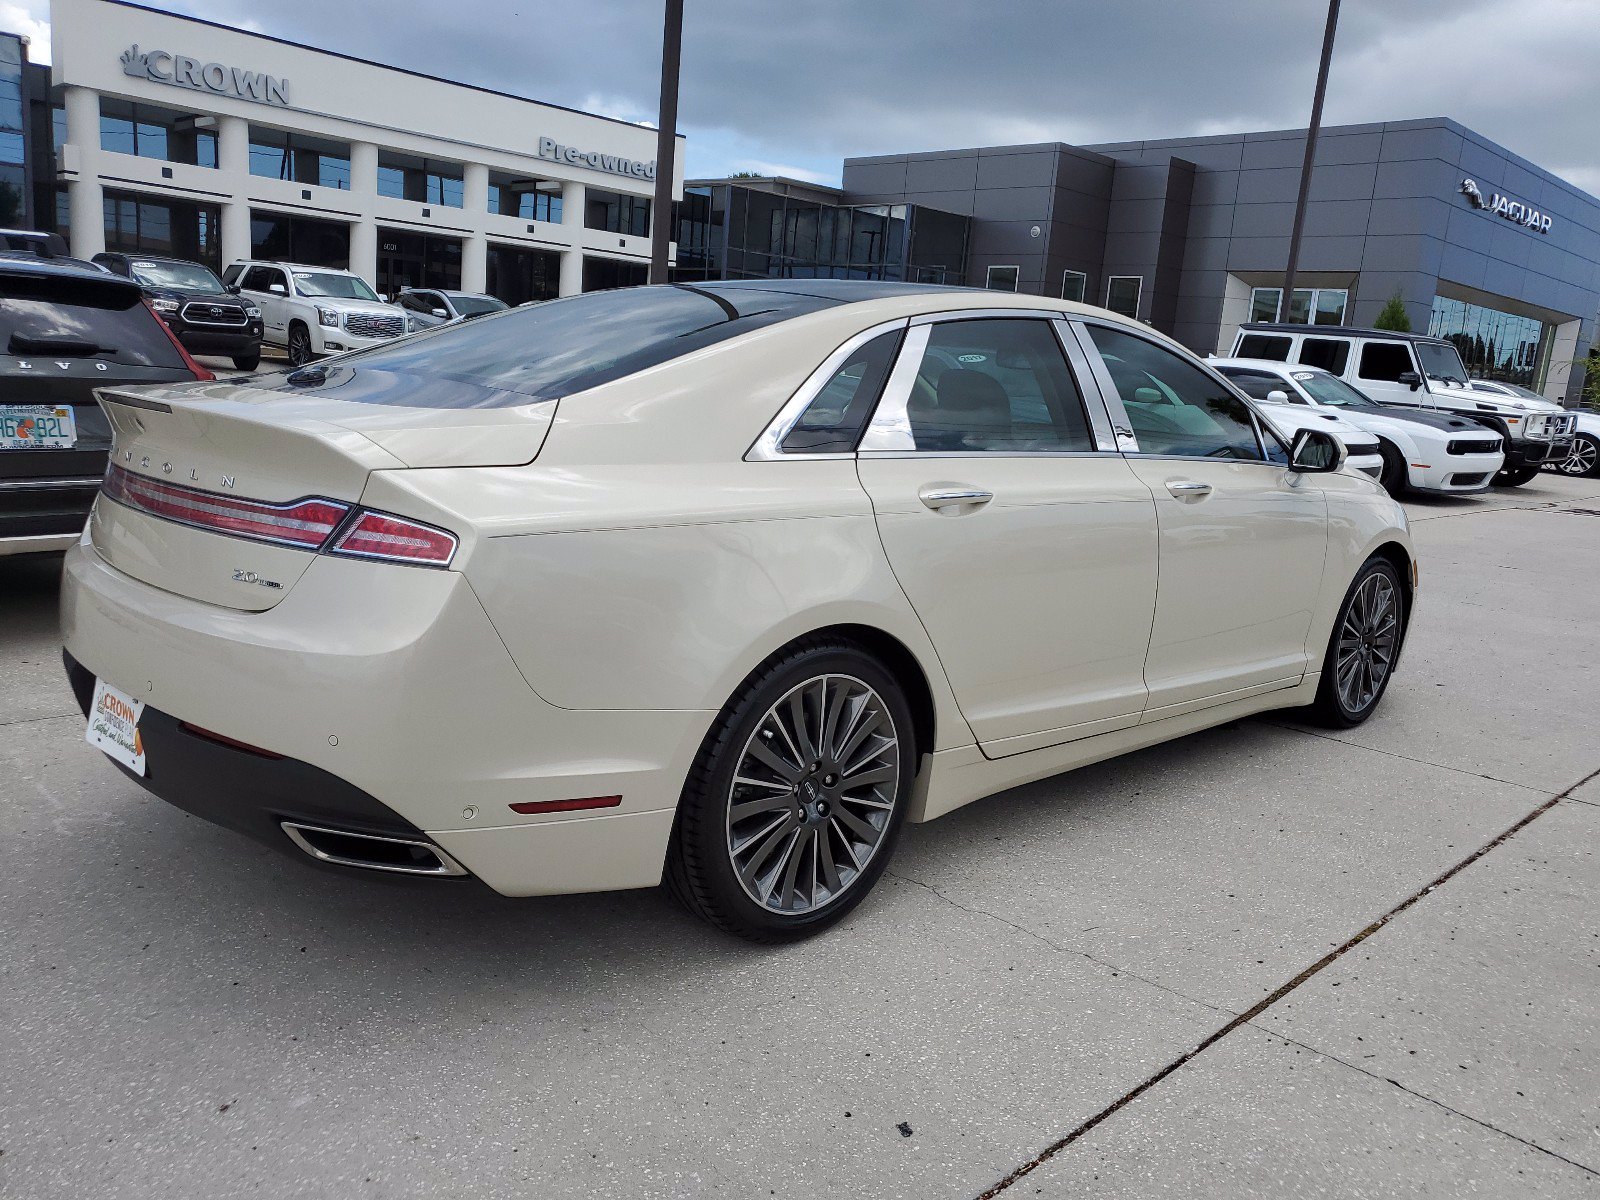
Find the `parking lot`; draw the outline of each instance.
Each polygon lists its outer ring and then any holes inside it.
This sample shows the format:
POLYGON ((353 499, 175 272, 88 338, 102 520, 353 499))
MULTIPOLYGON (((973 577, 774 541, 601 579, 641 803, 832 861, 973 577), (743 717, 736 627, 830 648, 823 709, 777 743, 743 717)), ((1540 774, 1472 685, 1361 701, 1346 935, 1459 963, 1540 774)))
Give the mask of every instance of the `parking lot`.
POLYGON ((718 936, 651 891, 512 902, 470 883, 402 886, 323 874, 148 797, 90 749, 60 666, 54 560, 0 559, 1 1009, 9 1015, 0 1098, 0 1194, 22 1198, 152 1196, 869 1196, 886 1197, 1248 1195, 1595 1196, 1600 1185, 1600 905, 1600 659, 1596 658, 1600 484, 1545 475, 1522 489, 1410 504, 1423 590, 1404 659, 1381 712, 1347 735, 1299 727, 1292 712, 1250 720, 1009 792, 907 833, 883 883, 845 926, 805 944, 764 950, 718 936))

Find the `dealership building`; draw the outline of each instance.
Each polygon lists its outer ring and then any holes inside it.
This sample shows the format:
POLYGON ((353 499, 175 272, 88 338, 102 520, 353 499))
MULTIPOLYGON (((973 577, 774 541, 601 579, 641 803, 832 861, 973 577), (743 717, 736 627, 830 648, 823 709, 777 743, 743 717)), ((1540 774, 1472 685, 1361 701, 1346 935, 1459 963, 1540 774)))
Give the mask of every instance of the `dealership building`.
POLYGON ((690 180, 678 229, 679 277, 841 276, 947 282, 1088 301, 1141 319, 1201 352, 1229 349, 1240 323, 1255 319, 1369 325, 1392 295, 1402 297, 1414 329, 1451 337, 1475 374, 1525 384, 1557 399, 1576 397, 1582 374, 1571 363, 1594 342, 1600 301, 1600 200, 1453 121, 1442 118, 1324 128, 1318 142, 1295 294, 1285 310, 1281 287, 1306 138, 1304 129, 1075 147, 1056 142, 845 159, 839 190, 786 180, 690 180))
POLYGON ((353 269, 387 294, 409 285, 491 292, 513 303, 645 281, 657 134, 650 128, 396 68, 114 0, 51 0, 52 67, 21 72, 29 129, 27 216, 35 227, 62 231, 80 258, 106 249, 174 254, 219 268, 241 257, 277 258, 353 269))

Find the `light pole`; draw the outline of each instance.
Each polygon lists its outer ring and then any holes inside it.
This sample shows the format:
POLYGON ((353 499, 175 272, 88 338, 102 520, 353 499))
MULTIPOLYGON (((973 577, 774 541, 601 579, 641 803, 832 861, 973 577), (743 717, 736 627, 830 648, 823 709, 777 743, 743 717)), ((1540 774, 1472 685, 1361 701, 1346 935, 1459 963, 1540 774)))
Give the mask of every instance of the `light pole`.
MULTIPOLYGON (((1290 240, 1279 315, 1281 320, 1289 321, 1306 209, 1340 4, 1340 0, 1330 0, 1299 187, 1290 240)), ((1313 322, 1315 314, 1308 312, 1308 323, 1313 322)))
POLYGON ((672 227, 673 184, 675 177, 675 153, 683 9, 683 0, 665 0, 665 7, 655 181, 651 228, 652 246, 649 279, 650 284, 665 284, 668 280, 668 258, 672 227))

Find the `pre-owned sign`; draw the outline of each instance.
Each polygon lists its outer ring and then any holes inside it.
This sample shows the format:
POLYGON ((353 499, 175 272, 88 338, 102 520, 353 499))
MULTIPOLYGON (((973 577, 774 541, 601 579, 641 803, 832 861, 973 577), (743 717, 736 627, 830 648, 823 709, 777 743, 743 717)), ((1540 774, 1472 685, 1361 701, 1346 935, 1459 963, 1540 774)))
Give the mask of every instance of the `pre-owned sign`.
POLYGON ((537 156, 547 160, 588 167, 595 170, 637 178, 651 180, 655 179, 656 165, 654 161, 647 162, 620 157, 560 144, 551 138, 541 136, 538 140, 537 156))
POLYGON ((185 55, 177 55, 162 49, 142 51, 136 43, 120 55, 124 74, 157 82, 270 105, 288 106, 288 80, 215 62, 204 62, 185 55))
POLYGON ((1475 208, 1483 209, 1503 218, 1548 235, 1552 226, 1552 218, 1520 201, 1515 201, 1499 193, 1495 193, 1486 200, 1474 179, 1466 178, 1461 183, 1460 190, 1475 208))

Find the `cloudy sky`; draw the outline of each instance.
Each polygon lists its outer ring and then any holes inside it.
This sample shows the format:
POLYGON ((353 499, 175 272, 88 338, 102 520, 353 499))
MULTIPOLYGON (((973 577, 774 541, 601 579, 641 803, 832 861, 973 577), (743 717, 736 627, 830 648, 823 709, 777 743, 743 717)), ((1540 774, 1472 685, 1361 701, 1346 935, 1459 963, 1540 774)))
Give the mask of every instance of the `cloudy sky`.
MULTIPOLYGON (((1080 143, 1296 126, 1306 121, 1326 7, 1317 0, 687 0, 680 127, 688 137, 688 173, 704 177, 746 170, 837 182, 843 156, 1042 140, 1080 143)), ((1600 0, 1344 0, 1325 120, 1332 123, 1449 115, 1594 193, 1600 193, 1600 0)), ((656 104, 661 0, 220 0, 150 0, 154 6, 438 75, 632 120, 652 121, 656 104)), ((48 0, 0 0, 0 27, 33 34, 35 58, 48 58, 48 0)))

